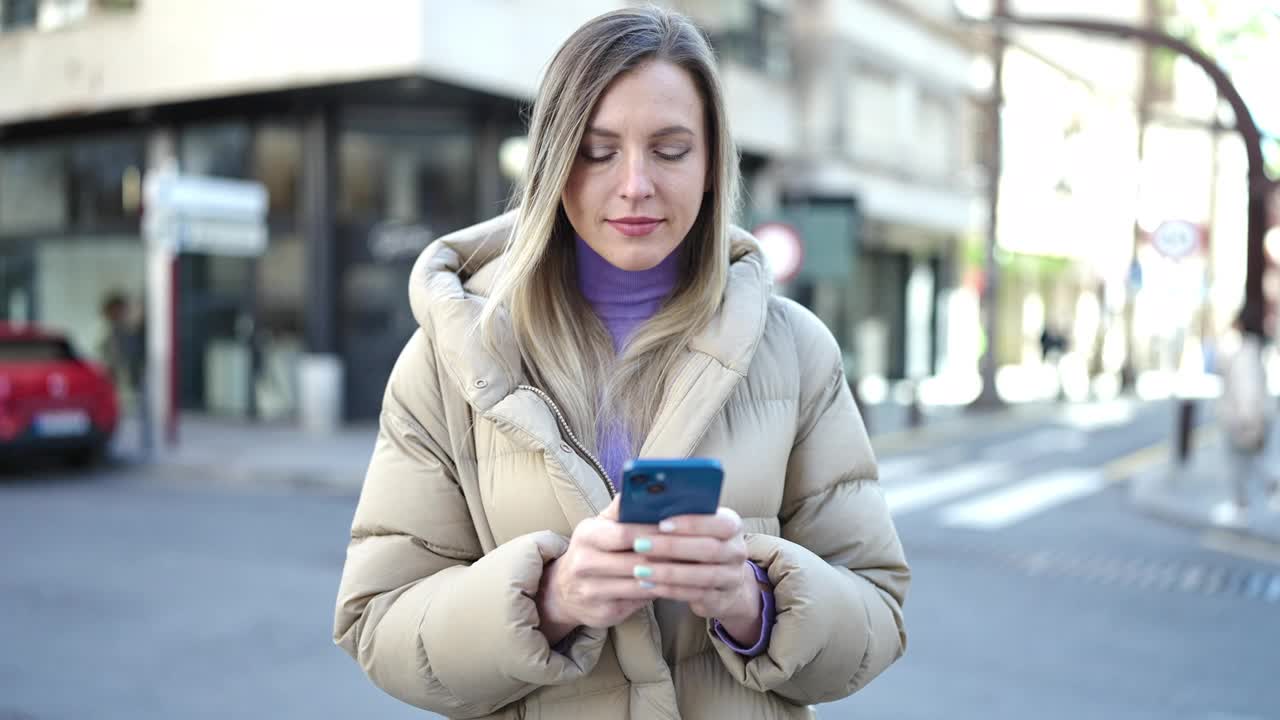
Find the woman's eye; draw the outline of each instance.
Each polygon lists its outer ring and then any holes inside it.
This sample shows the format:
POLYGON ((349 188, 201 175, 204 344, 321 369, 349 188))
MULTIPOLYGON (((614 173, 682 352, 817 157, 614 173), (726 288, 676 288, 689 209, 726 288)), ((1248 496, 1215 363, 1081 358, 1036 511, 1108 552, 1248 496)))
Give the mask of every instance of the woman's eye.
POLYGON ((605 148, 584 148, 580 153, 580 157, 587 162, 596 163, 604 162, 612 158, 614 153, 610 150, 605 148))
POLYGON ((691 150, 687 148, 668 148, 655 151, 656 155, 662 159, 670 161, 676 161, 682 159, 688 155, 691 150))

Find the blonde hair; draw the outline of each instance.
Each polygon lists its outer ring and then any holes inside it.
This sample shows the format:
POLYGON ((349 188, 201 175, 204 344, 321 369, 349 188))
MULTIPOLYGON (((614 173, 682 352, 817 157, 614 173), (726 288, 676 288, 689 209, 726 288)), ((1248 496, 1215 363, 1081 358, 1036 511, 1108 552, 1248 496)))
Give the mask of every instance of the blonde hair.
POLYGON ((529 134, 530 151, 523 180, 513 199, 517 217, 495 282, 478 325, 483 339, 491 348, 498 343, 497 316, 507 313, 530 381, 550 393, 590 449, 597 443, 597 422, 619 422, 629 432, 635 452, 649 432, 680 353, 719 310, 730 263, 730 224, 738 203, 739 161, 726 121, 724 100, 713 51, 702 32, 686 17, 659 7, 618 10, 595 18, 578 29, 558 50, 545 74, 534 105, 529 134), (616 359, 607 329, 588 308, 577 285, 574 232, 560 202, 591 113, 609 86, 619 77, 653 61, 668 62, 689 72, 701 96, 707 129, 709 186, 694 224, 681 245, 684 261, 677 288, 657 314, 639 329, 616 359))

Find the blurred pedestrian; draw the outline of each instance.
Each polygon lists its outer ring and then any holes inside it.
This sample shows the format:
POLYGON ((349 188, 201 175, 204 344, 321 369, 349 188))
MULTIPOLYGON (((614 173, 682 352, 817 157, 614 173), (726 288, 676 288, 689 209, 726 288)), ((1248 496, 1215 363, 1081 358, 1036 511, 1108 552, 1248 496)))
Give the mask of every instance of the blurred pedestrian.
POLYGON ((1223 364, 1223 392, 1218 405, 1218 414, 1229 459, 1227 470, 1230 488, 1230 499, 1213 508, 1213 520, 1219 524, 1237 526, 1246 524, 1248 507, 1250 503, 1250 487, 1258 481, 1265 486, 1270 496, 1269 507, 1280 511, 1280 483, 1268 472, 1263 459, 1273 421, 1273 410, 1262 356, 1263 348, 1261 339, 1255 335, 1241 332, 1241 323, 1237 320, 1222 350, 1226 355, 1223 364))
POLYGON ((123 390, 127 406, 133 409, 139 424, 139 447, 144 454, 150 454, 152 444, 145 365, 145 326, 140 312, 134 313, 126 296, 122 292, 114 291, 106 296, 101 306, 101 312, 105 325, 105 332, 99 347, 99 355, 110 373, 117 388, 123 390))
POLYGON ((379 686, 407 703, 455 717, 632 718, 810 718, 809 704, 839 699, 864 686, 904 652, 902 608, 910 574, 876 475, 875 459, 843 374, 840 348, 822 323, 796 303, 773 295, 761 249, 750 235, 730 225, 740 180, 714 55, 702 32, 679 14, 649 7, 615 11, 586 23, 560 49, 547 70, 532 113, 529 163, 515 211, 436 241, 419 258, 409 288, 420 327, 395 366, 384 397, 380 433, 356 513, 337 604, 335 638, 379 686), (620 524, 613 496, 624 460, 642 454, 649 457, 714 456, 726 466, 723 506, 715 516, 682 516, 659 526, 620 524))

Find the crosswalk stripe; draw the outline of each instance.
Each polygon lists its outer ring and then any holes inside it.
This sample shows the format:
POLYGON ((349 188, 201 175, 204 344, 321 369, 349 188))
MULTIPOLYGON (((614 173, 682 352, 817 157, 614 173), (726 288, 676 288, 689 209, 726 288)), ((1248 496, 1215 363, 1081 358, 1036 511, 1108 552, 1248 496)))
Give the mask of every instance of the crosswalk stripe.
POLYGON ((1033 459, 1056 453, 1079 451, 1087 446, 1087 435, 1079 430, 1067 428, 1046 428, 1009 441, 987 447, 982 453, 983 458, 1010 461, 1033 459))
POLYGON ((1105 486, 1105 477, 1098 470, 1062 469, 1036 476, 1006 489, 984 495, 967 502, 957 504, 942 510, 941 521, 946 526, 988 530, 1001 529, 1053 507, 1096 492, 1105 486))
POLYGON ((882 484, 896 482, 911 479, 923 472, 932 462, 928 457, 917 455, 909 455, 885 459, 878 461, 878 471, 879 479, 882 484))
POLYGON ((962 465, 954 469, 940 473, 930 479, 902 485, 887 484, 884 490, 889 509, 896 514, 902 514, 947 501, 955 498, 1009 480, 1010 466, 1006 463, 984 461, 962 465))

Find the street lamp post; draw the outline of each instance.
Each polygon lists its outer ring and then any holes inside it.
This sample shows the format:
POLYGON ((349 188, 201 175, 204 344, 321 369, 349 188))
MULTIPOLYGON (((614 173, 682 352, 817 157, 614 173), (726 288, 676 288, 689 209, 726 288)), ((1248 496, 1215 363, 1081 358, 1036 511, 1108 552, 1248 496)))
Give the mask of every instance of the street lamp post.
MULTIPOLYGON (((981 293, 980 306, 985 345, 980 362, 981 393, 974 403, 975 408, 988 409, 999 407, 1002 403, 996 388, 998 315, 999 267, 996 258, 1000 180, 1003 170, 1003 153, 1002 140, 1003 128, 1002 113, 1004 101, 1003 86, 1003 68, 1007 41, 1002 28, 998 28, 991 41, 990 58, 992 73, 992 83, 986 106, 986 123, 989 135, 987 145, 986 182, 989 195, 984 280, 981 293)), ((1007 0, 994 0, 994 14, 1007 15, 1007 0)))
POLYGON ((1134 40, 1169 49, 1191 60, 1207 74, 1234 112, 1236 128, 1244 140, 1248 162, 1247 263, 1244 307, 1240 317, 1244 333, 1265 337, 1264 316, 1263 272, 1265 268, 1265 236, 1268 224, 1267 209, 1268 199, 1275 184, 1266 177, 1261 134, 1242 97, 1225 72, 1213 59, 1187 42, 1156 29, 1097 20, 1057 16, 1021 17, 1008 13, 1006 0, 996 0, 989 15, 973 12, 973 6, 984 4, 974 0, 957 3, 957 9, 965 20, 992 24, 996 27, 997 43, 1001 39, 1000 29, 1009 26, 1074 30, 1082 33, 1134 40))

